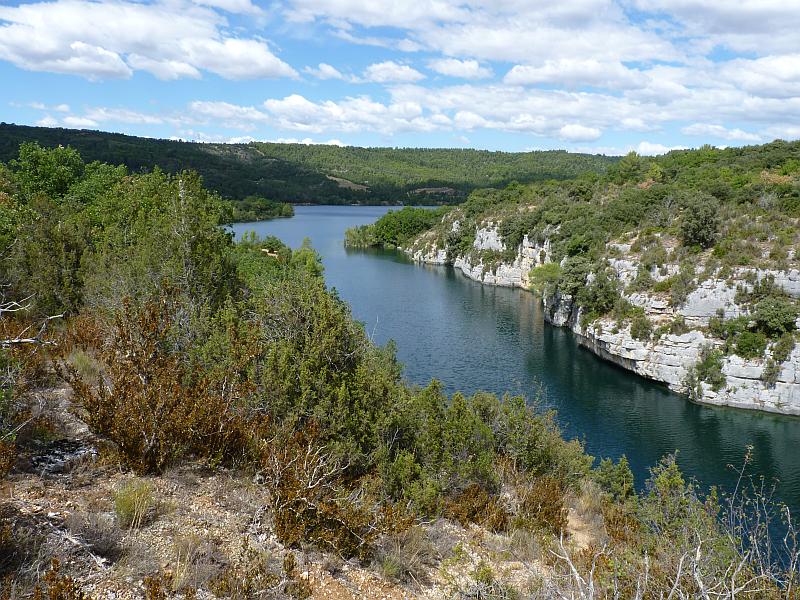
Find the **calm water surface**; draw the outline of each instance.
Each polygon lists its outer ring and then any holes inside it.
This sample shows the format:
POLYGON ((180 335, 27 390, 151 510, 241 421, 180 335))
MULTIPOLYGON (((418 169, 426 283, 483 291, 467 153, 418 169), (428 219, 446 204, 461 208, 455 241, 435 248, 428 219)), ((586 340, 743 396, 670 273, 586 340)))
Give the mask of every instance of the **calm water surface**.
POLYGON ((253 230, 260 235, 275 235, 294 248, 307 236, 323 258, 326 280, 351 306, 354 317, 362 322, 375 342, 381 345, 393 338, 408 381, 425 386, 433 377, 441 381, 449 392, 485 390, 500 393, 508 391, 534 397, 542 387, 547 402, 557 409, 559 421, 568 436, 584 439, 588 453, 598 457, 627 456, 640 485, 660 456, 677 450, 682 469, 702 483, 730 485, 734 477, 727 465, 740 464, 747 444, 754 445, 754 471, 778 482, 777 495, 796 511, 800 511, 800 419, 696 405, 660 386, 601 360, 577 344, 571 332, 544 324, 540 304, 530 292, 478 285, 451 268, 415 265, 401 254, 393 251, 355 251, 342 247, 345 228, 372 222, 388 210, 383 207, 299 206, 294 218, 234 226, 235 233, 253 230))

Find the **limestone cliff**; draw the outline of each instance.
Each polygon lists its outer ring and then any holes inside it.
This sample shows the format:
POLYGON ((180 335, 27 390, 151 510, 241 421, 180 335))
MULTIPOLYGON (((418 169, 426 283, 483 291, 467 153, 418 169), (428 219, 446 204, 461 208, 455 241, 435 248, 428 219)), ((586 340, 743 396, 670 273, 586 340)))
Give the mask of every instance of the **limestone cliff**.
MULTIPOLYGON (((631 333, 632 323, 621 323, 611 317, 599 317, 587 323, 573 298, 554 293, 544 295, 545 317, 553 325, 571 328, 580 343, 599 356, 647 378, 664 383, 677 392, 687 394, 699 402, 787 414, 800 415, 800 346, 795 346, 785 360, 771 367, 772 373, 767 376, 769 354, 773 341, 761 357, 745 359, 732 353, 720 354, 720 366, 725 382, 712 384, 695 378, 695 368, 708 350, 722 347, 723 342, 709 333, 708 326, 712 317, 728 319, 748 314, 746 308, 737 302, 737 292, 752 290, 754 284, 768 277, 791 297, 800 298, 800 271, 795 269, 775 270, 740 268, 724 277, 714 273, 700 271, 694 288, 681 303, 675 304, 665 294, 654 291, 629 291, 639 269, 639 261, 629 244, 609 244, 610 254, 617 255, 607 262, 623 288, 622 297, 634 306, 640 307, 657 332, 648 339, 638 339, 631 333), (681 327, 670 327, 677 322, 681 327)), ((423 235, 406 251, 415 261, 433 264, 450 264, 471 279, 489 285, 529 288, 531 270, 552 260, 549 240, 534 242, 525 236, 512 260, 495 260, 489 265, 483 258, 488 255, 496 257, 506 250, 496 222, 486 221, 477 229, 471 252, 455 253, 444 244, 423 235)), ((663 281, 677 273, 679 265, 665 264, 650 271, 653 282, 663 281)), ((456 221, 451 228, 458 230, 456 221)))

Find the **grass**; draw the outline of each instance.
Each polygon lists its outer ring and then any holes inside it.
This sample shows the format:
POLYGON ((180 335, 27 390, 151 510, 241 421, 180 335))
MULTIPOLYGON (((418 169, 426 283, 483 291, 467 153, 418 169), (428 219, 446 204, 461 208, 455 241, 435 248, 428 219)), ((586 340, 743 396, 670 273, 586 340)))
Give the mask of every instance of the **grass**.
POLYGON ((120 527, 132 529, 139 528, 151 521, 155 514, 156 505, 151 484, 143 480, 137 478, 127 481, 114 495, 114 508, 120 527))

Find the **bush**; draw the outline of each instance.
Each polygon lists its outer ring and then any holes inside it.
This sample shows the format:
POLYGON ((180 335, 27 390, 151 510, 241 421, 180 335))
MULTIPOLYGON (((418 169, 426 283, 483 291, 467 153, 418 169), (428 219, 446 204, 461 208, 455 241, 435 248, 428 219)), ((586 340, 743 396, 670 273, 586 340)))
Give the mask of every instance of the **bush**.
POLYGON ((795 302, 784 296, 773 295, 765 298, 757 303, 753 313, 753 317, 759 330, 770 336, 777 336, 795 329, 798 316, 798 310, 795 302))
POLYGON ((712 196, 698 192, 686 200, 683 210, 680 223, 680 234, 683 245, 689 247, 697 245, 704 249, 710 247, 715 243, 720 223, 718 201, 712 196))
POLYGON ((580 305, 585 309, 586 313, 595 317, 604 315, 610 312, 614 307, 620 296, 618 289, 618 282, 615 276, 611 273, 609 269, 602 269, 595 273, 594 279, 589 285, 582 288, 577 292, 577 298, 580 305))
POLYGON ((699 383, 702 382, 708 383, 714 391, 718 391, 724 387, 726 383, 726 378, 722 370, 724 354, 721 350, 708 346, 701 350, 698 362, 693 367, 688 370, 685 383, 691 397, 696 398, 700 397, 699 383))
POLYGON ((95 433, 107 437, 116 444, 123 462, 138 474, 157 473, 175 459, 189 452, 208 457, 231 459, 242 454, 247 446, 251 427, 244 424, 234 408, 244 391, 240 381, 230 379, 230 373, 199 372, 191 373, 179 353, 169 350, 174 343, 173 324, 181 309, 178 299, 168 293, 160 301, 148 303, 140 309, 127 302, 108 333, 109 342, 98 354, 104 375, 102 383, 82 377, 76 368, 67 365, 63 374, 74 391, 74 400, 84 411, 84 420, 95 433))
POLYGON ((595 481, 600 485, 601 489, 612 497, 614 501, 623 503, 635 495, 634 478, 627 459, 624 454, 616 464, 610 459, 602 459, 598 467, 593 474, 595 481))
POLYGON ((547 295, 555 288, 561 276, 561 267, 556 263, 545 263, 532 268, 529 275, 530 286, 531 290, 541 295, 547 295))
POLYGON ((568 511, 565 505, 565 499, 564 490, 561 482, 554 478, 547 476, 535 479, 532 484, 522 487, 518 492, 520 496, 519 505, 512 523, 513 527, 521 529, 549 531, 557 535, 566 530, 568 511))
POLYGON ((482 488, 476 484, 472 484, 457 495, 446 500, 445 507, 445 515, 449 518, 456 520, 464 526, 475 523, 494 532, 502 532, 507 530, 510 518, 510 514, 503 504, 501 499, 495 496, 491 496, 482 488))
POLYGON ((630 332, 632 337, 637 340, 648 342, 652 337, 653 327, 651 322, 646 315, 638 311, 637 314, 632 318, 630 332))
POLYGON ((735 353, 743 358, 758 358, 763 356, 768 341, 765 335, 761 333, 756 333, 748 331, 744 331, 736 337, 735 348, 735 353))
POLYGON ((125 483, 114 495, 114 510, 121 527, 130 528, 139 528, 145 525, 154 518, 156 507, 152 485, 145 481, 138 479, 132 479, 125 483))
POLYGON ((302 543, 308 543, 348 559, 353 557, 366 558, 371 554, 373 542, 381 532, 371 507, 364 506, 345 490, 345 467, 325 448, 319 444, 319 432, 313 424, 305 429, 294 432, 282 431, 270 441, 262 443, 260 460, 265 484, 269 494, 269 505, 274 514, 275 532, 279 541, 287 547, 297 547, 302 543))

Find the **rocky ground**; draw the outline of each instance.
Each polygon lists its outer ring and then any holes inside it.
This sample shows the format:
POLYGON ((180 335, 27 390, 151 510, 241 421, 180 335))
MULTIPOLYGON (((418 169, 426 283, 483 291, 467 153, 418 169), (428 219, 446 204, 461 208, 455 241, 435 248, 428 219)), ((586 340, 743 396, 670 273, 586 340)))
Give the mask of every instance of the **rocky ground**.
MULTIPOLYGON (((408 531, 381 539, 369 561, 346 560, 311 548, 285 548, 277 541, 265 503, 265 492, 252 474, 194 462, 176 467, 157 477, 137 478, 119 468, 112 453, 69 410, 68 391, 59 388, 39 394, 43 413, 49 417, 50 431, 26 442, 14 471, 2 485, 1 514, 12 533, 11 545, 16 555, 0 564, 7 571, 6 588, 12 598, 25 597, 50 569, 54 557, 60 564, 59 574, 73 578, 80 590, 93 598, 226 597, 302 597, 342 599, 509 597, 512 589, 521 592, 542 590, 549 574, 547 546, 554 542, 533 534, 494 534, 476 526, 465 527, 444 519, 417 524, 408 531), (126 523, 129 513, 119 501, 132 486, 144 490, 145 502, 137 523, 126 523)), ((602 519, 585 500, 573 500, 569 515, 569 547, 576 551, 596 543, 603 535, 602 519)))

